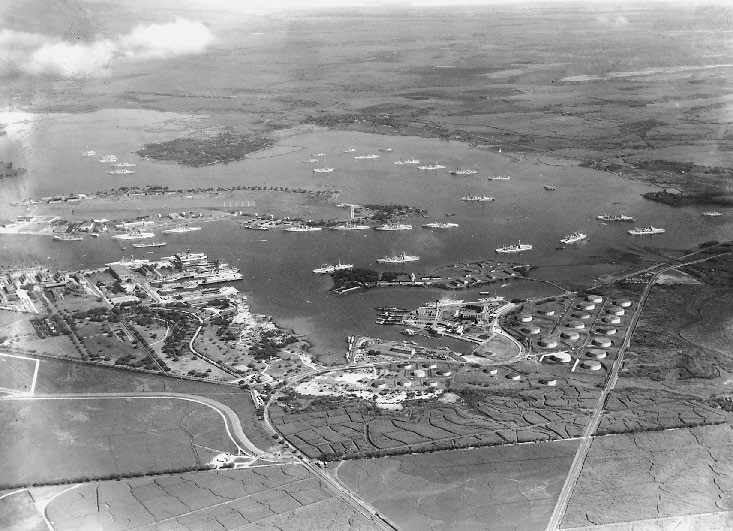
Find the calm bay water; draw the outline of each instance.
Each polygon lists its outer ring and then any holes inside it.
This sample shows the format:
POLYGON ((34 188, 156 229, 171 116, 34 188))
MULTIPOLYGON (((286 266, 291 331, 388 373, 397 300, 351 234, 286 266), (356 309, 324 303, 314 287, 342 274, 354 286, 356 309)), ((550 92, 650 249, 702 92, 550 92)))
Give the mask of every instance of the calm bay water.
MULTIPOLYGON (((535 156, 518 157, 477 149, 457 142, 345 132, 312 132, 283 140, 273 150, 241 162, 198 168, 142 160, 132 153, 143 143, 179 137, 196 121, 190 116, 144 111, 104 111, 84 115, 52 117, 14 128, 0 140, 0 155, 16 154, 29 172, 25 177, 0 183, 0 215, 9 220, 20 212, 7 203, 24 198, 74 192, 91 192, 124 185, 158 184, 175 188, 266 185, 341 190, 340 203, 407 204, 429 209, 431 218, 444 221, 448 212, 460 227, 444 232, 419 228, 429 220, 419 217, 408 220, 416 229, 399 233, 355 232, 296 233, 245 231, 231 221, 204 223, 201 232, 166 236, 169 246, 141 256, 155 258, 183 249, 199 250, 240 267, 245 279, 236 285, 250 297, 254 311, 273 315, 279 323, 309 334, 319 352, 342 350, 347 335, 358 333, 398 338, 398 330, 374 325, 374 306, 389 305, 412 307, 446 293, 419 289, 391 289, 334 297, 326 294, 331 279, 313 275, 312 268, 339 260, 363 267, 377 267, 376 258, 403 251, 423 257, 411 266, 392 266, 388 269, 424 272, 447 263, 495 258, 494 248, 520 240, 534 245, 534 250, 516 259, 538 265, 535 277, 555 280, 564 285, 583 286, 598 276, 628 267, 622 256, 654 257, 657 249, 668 252, 692 247, 704 240, 730 238, 731 221, 700 217, 701 207, 673 208, 644 200, 640 194, 651 189, 645 184, 535 156), (635 224, 602 224, 595 216, 607 212, 620 212, 637 217, 637 225, 651 224, 665 228, 667 234, 643 238, 625 234, 635 224), (111 154, 138 165, 135 176, 105 176, 106 165, 79 156, 85 149, 94 149, 100 155, 111 154), (445 165, 447 170, 421 171, 412 166, 395 166, 393 161, 410 157, 445 165), (318 175, 302 160, 322 151, 321 165, 335 167, 334 173, 318 175), (577 230, 588 234, 588 240, 558 251, 560 237, 577 230), (459 198, 472 193, 497 197, 493 203, 465 203, 459 198), (450 176, 445 171, 457 167, 477 169, 475 176, 450 176), (377 160, 354 160, 353 155, 379 153, 377 160), (489 175, 512 175, 509 181, 486 181, 489 175), (546 183, 558 188, 552 193, 543 189, 546 183), (355 153, 343 154, 345 148, 357 149, 355 153), (392 153, 377 151, 389 147, 392 153)), ((40 262, 60 268, 96 267, 130 254, 107 236, 64 245, 44 237, 0 235, 1 265, 40 262)), ((508 297, 555 293, 551 287, 527 281, 481 288, 508 297)), ((459 298, 471 299, 476 292, 447 293, 459 298)))

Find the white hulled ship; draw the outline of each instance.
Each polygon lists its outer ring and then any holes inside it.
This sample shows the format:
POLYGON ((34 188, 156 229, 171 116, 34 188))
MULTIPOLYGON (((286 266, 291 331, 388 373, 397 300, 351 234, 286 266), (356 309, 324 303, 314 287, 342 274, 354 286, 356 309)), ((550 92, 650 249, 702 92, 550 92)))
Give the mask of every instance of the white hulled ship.
POLYGON ((665 229, 660 228, 656 228, 652 226, 648 226, 646 227, 640 227, 642 228, 637 227, 627 232, 631 235, 651 235, 664 233, 665 229))
POLYGON ((183 233, 201 230, 201 227, 195 226, 181 225, 177 225, 170 229, 166 229, 162 231, 164 234, 183 233))
POLYGON ((389 223, 373 228, 378 231, 398 231, 411 230, 413 229, 412 225, 408 224, 392 223, 389 223))
POLYGON ((482 196, 472 195, 468 195, 470 196, 465 196, 460 199, 467 202, 491 202, 496 200, 494 199, 496 198, 483 195, 482 196))
POLYGON ((517 244, 505 245, 500 248, 494 249, 498 253, 506 253, 504 254, 513 253, 517 253, 532 250, 533 246, 530 244, 522 244, 520 240, 517 244))
POLYGON ((574 232, 574 233, 567 235, 560 240, 561 243, 566 244, 571 244, 586 239, 588 235, 578 232, 574 232))
POLYGON ((597 219, 604 221, 630 222, 632 222, 635 220, 633 217, 620 214, 605 214, 597 216, 597 219))
POLYGON ((113 239, 124 240, 142 239, 151 238, 156 235, 152 232, 145 232, 138 230, 132 230, 125 233, 112 236, 113 239))
POLYGON ((421 257, 417 256, 406 255, 404 251, 401 254, 393 256, 388 256, 383 258, 377 259, 377 263, 391 263, 389 264, 403 263, 419 261, 421 257))
POLYGON ((451 228, 458 227, 458 224, 449 222, 433 222, 422 225, 424 228, 445 229, 451 228))
POLYGON ((314 273, 319 274, 330 274, 336 271, 343 270, 351 269, 355 266, 352 264, 343 264, 339 261, 336 265, 325 264, 320 267, 313 270, 314 273))

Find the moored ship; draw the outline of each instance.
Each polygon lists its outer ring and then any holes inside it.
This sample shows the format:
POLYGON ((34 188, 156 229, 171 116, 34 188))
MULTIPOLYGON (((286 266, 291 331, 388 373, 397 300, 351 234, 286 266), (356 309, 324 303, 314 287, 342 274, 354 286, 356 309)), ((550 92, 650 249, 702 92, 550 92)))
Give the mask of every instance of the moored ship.
POLYGON ((419 261, 421 257, 417 256, 405 255, 407 253, 403 252, 398 255, 392 256, 387 256, 376 260, 379 263, 387 263, 392 264, 412 262, 419 261))
POLYGON ((486 178, 490 181, 503 180, 510 180, 510 176, 490 176, 486 178))
POLYGON ((354 159, 358 160, 373 159, 379 158, 380 156, 376 154, 370 154, 368 155, 362 155, 354 156, 354 159))
POLYGON ((310 155, 313 157, 319 157, 326 156, 326 153, 320 152, 318 153, 310 155))
POLYGON ((701 213, 702 216, 711 217, 716 217, 724 215, 720 212, 716 211, 706 211, 701 213))
POLYGON ((117 162, 117 157, 114 155, 108 155, 103 157, 98 161, 101 163, 112 163, 117 162))
POLYGON ((405 160, 401 159, 393 163, 393 164, 398 165, 419 164, 420 160, 414 158, 410 158, 405 160))
POLYGON ((458 223, 444 222, 433 222, 422 225, 424 228, 443 229, 447 229, 451 228, 458 227, 458 223))
POLYGON ((650 226, 638 228, 640 227, 637 227, 627 232, 631 235, 651 235, 664 233, 665 229, 660 228, 656 228, 650 225, 650 226))
POLYGON ((116 168, 132 168, 136 167, 136 164, 132 163, 122 162, 120 163, 112 164, 111 167, 116 168))
POLYGON ((162 247, 167 245, 167 242, 150 242, 148 243, 138 243, 132 244, 132 247, 137 248, 153 248, 162 247))
POLYGON ((284 228, 285 232, 311 232, 320 231, 323 229, 320 227, 316 227, 310 226, 303 224, 294 225, 289 227, 285 229, 284 228))
POLYGON ((109 175, 127 175, 134 174, 137 172, 133 169, 127 168, 119 168, 115 167, 114 169, 106 171, 105 173, 109 175))
POLYGON ((392 223, 389 223, 373 228, 378 231, 396 231, 411 230, 413 229, 412 225, 408 224, 392 223))
POLYGON ((326 167, 322 168, 317 168, 313 169, 313 172, 316 173, 330 173, 334 171, 334 168, 326 167))
POLYGON ((574 233, 567 235, 560 240, 561 243, 566 244, 571 244, 586 239, 587 235, 576 231, 574 233))
POLYGON ((343 270, 351 269, 355 266, 352 264, 343 264, 339 261, 336 265, 325 264, 320 267, 313 270, 313 273, 320 274, 330 274, 336 271, 343 270))
POLYGON ((456 168, 455 170, 451 170, 447 172, 448 174, 455 175, 474 175, 478 172, 476 170, 468 169, 464 169, 456 168))
POLYGON ((620 214, 605 214, 597 216, 597 219, 604 221, 629 222, 632 222, 636 220, 633 217, 620 214))
POLYGON ((433 163, 435 164, 430 164, 418 166, 418 169, 423 170, 431 170, 444 169, 447 167, 443 165, 441 165, 437 162, 433 163))
POLYGON ((152 232, 145 232, 138 230, 132 230, 125 233, 112 236, 113 239, 124 240, 142 239, 151 238, 156 235, 152 232))
POLYGON ((469 195, 461 198, 461 200, 468 202, 491 202, 496 200, 494 199, 496 198, 483 195, 481 196, 473 195, 469 195))
POLYGON ((512 253, 517 253, 532 250, 533 246, 530 244, 523 244, 519 240, 517 244, 505 245, 499 248, 495 249, 496 252, 505 254, 512 253))
POLYGON ((60 241, 79 241, 84 240, 82 236, 75 234, 65 233, 63 234, 58 234, 53 236, 53 240, 60 241))
POLYGON ((359 224, 351 223, 345 223, 347 224, 342 224, 330 227, 329 226, 330 230, 348 231, 353 230, 369 230, 371 227, 368 225, 359 224))
POLYGON ((81 153, 83 154, 80 154, 84 157, 92 157, 96 156, 96 151, 90 150, 86 151, 81 153))
POLYGON ((309 163, 307 164, 315 163, 319 162, 319 160, 315 158, 310 158, 312 159, 306 159, 301 162, 305 163, 309 163))
POLYGON ((170 229, 166 229, 162 231, 165 234, 179 233, 183 233, 201 230, 201 227, 195 226, 181 225, 177 225, 170 229))

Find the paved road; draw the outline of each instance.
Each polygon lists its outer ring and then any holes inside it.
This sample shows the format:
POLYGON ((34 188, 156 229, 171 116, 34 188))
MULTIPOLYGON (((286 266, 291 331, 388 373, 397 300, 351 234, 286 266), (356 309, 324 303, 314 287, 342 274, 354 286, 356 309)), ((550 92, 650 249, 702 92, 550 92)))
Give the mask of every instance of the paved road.
POLYGON ((242 428, 240 420, 236 413, 227 406, 210 398, 187 394, 164 392, 151 392, 147 393, 84 393, 62 394, 37 394, 30 396, 9 396, 0 398, 0 400, 12 401, 55 400, 126 399, 173 399, 189 401, 204 405, 213 409, 219 413, 224 420, 228 435, 243 454, 253 457, 262 457, 266 453, 249 440, 242 428))

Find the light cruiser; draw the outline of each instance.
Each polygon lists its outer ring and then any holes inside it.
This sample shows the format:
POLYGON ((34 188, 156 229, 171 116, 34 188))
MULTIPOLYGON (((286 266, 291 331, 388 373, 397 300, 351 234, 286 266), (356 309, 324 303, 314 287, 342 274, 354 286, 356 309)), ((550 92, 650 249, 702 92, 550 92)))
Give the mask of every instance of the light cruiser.
POLYGON ((334 168, 324 167, 326 168, 317 168, 313 169, 313 172, 316 173, 330 173, 334 171, 334 168))
POLYGON ((180 225, 176 225, 175 227, 161 231, 165 234, 176 233, 183 233, 201 230, 201 227, 195 226, 180 225))
POLYGON ((360 160, 371 159, 375 159, 380 157, 379 155, 375 154, 371 154, 367 155, 363 155, 355 156, 354 159, 360 160))
POLYGON ((301 224, 299 225, 294 225, 283 230, 287 232, 311 232, 320 231, 323 229, 320 227, 315 227, 301 224))
POLYGON ((433 222, 422 225, 425 228, 446 229, 451 228, 458 227, 458 224, 449 222, 433 222))
POLYGON ((125 175, 134 174, 137 172, 133 169, 127 168, 115 168, 113 169, 105 172, 106 174, 113 175, 125 175))
POLYGON ((438 164, 438 162, 435 162, 435 164, 431 164, 418 166, 418 169, 423 170, 431 170, 444 169, 447 167, 446 166, 438 164))
POLYGON ((351 269, 354 267, 353 264, 343 264, 339 261, 336 265, 325 264, 320 267, 313 270, 314 273, 319 274, 330 274, 336 271, 343 270, 351 269))
POLYGON ((494 249, 498 253, 505 253, 503 254, 512 253, 517 253, 525 251, 532 250, 533 246, 530 244, 522 244, 520 240, 517 244, 505 245, 500 248, 494 249))
POLYGON ((597 216, 597 219, 604 221, 632 222, 635 220, 633 217, 620 214, 605 214, 597 216))
POLYGON ((117 157, 114 155, 108 155, 103 157, 98 161, 101 163, 112 163, 117 162, 117 157))
POLYGON ((399 263, 415 262, 420 260, 420 256, 416 256, 406 255, 403 251, 401 254, 394 256, 388 256, 383 258, 377 259, 377 263, 388 263, 392 264, 399 263))
POLYGON ((561 243, 566 244, 571 244, 586 239, 587 235, 579 232, 575 232, 568 235, 561 239, 561 243))
POLYGON ((401 159, 393 163, 395 165, 420 164, 420 160, 413 158, 412 158, 405 160, 401 159))
POLYGON ((408 224, 388 223, 374 228, 379 231, 394 231, 411 230, 413 229, 412 225, 408 224))
POLYGON ((114 239, 123 240, 142 239, 151 238, 156 235, 152 232, 143 232, 139 230, 133 230, 122 234, 118 234, 111 237, 114 239))
POLYGON ((66 233, 62 233, 64 234, 53 235, 53 240, 60 241, 79 241, 83 240, 83 237, 79 235, 66 233))
POLYGON ((455 170, 451 170, 447 172, 448 174, 455 175, 474 175, 478 172, 476 170, 466 169, 462 169, 456 168, 455 170))
POLYGON ((347 224, 338 225, 330 227, 331 230, 347 231, 354 230, 368 230, 371 228, 369 225, 365 225, 350 223, 345 223, 347 224))
POLYGON ((627 232, 631 235, 651 235, 664 233, 665 229, 660 228, 656 228, 652 226, 649 226, 641 228, 637 227, 627 232))
POLYGON ((483 195, 482 196, 470 195, 469 196, 465 196, 461 198, 461 200, 469 202, 491 202, 496 200, 494 199, 496 198, 483 195))
POLYGON ((152 242, 148 243, 138 243, 132 244, 132 247, 137 248, 138 248, 161 247, 166 246, 168 242, 152 242))

